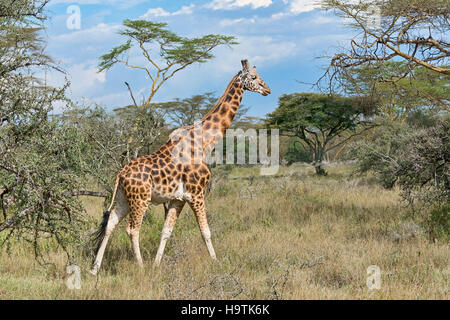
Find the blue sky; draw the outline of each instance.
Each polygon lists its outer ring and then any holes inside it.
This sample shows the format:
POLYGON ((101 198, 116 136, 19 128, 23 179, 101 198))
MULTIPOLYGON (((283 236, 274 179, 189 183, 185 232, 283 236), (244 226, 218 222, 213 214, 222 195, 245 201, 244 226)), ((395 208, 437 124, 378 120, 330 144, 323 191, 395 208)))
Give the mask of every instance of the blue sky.
MULTIPOLYGON (((337 46, 346 44, 352 36, 351 31, 345 27, 342 20, 315 7, 314 0, 203 0, 199 1, 159 0, 82 0, 78 1, 52 0, 47 8, 50 18, 47 24, 47 51, 67 72, 67 77, 71 82, 70 97, 80 100, 84 98, 104 106, 109 110, 131 103, 124 81, 130 83, 137 98, 147 96, 149 91, 149 80, 145 78, 145 71, 131 70, 117 64, 109 72, 97 73, 98 57, 125 41, 117 33, 124 19, 144 19, 167 22, 171 30, 183 36, 192 37, 211 33, 236 36, 240 44, 231 48, 224 47, 214 50, 215 58, 207 63, 190 66, 168 81, 155 96, 153 102, 170 100, 213 91, 220 96, 230 80, 241 69, 240 60, 246 58, 257 67, 259 73, 271 88, 272 94, 266 97, 250 92, 245 93, 242 104, 250 108, 249 115, 262 117, 276 108, 279 95, 286 93, 312 91, 311 86, 299 82, 314 83, 322 73, 327 61, 318 57, 335 52, 337 46), (78 5, 81 13, 81 29, 69 30, 66 23, 69 16, 67 10, 70 5, 78 5)), ((50 84, 59 85, 65 77, 57 73, 49 73, 44 76, 50 84)), ((143 59, 137 51, 131 53, 130 62, 143 63, 143 59)))

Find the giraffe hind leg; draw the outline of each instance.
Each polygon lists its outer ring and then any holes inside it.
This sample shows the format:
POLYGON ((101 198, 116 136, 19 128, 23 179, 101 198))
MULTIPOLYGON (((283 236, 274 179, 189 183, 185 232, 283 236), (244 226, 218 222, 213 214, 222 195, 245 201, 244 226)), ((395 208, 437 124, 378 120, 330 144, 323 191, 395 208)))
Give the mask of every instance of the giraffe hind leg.
POLYGON ((212 244, 211 238, 211 234, 207 220, 204 199, 202 196, 198 196, 198 197, 189 203, 190 206, 194 212, 203 238, 209 253, 212 259, 216 261, 216 256, 215 251, 212 244))
POLYGON ((129 174, 125 177, 123 182, 125 187, 125 196, 130 209, 128 224, 126 230, 127 233, 130 238, 133 251, 135 258, 140 266, 143 266, 139 245, 139 233, 143 218, 151 198, 151 178, 144 181, 141 176, 140 172, 135 174, 129 174))
POLYGON ((96 256, 92 265, 91 274, 96 275, 101 265, 104 253, 110 236, 115 228, 118 224, 129 212, 129 207, 127 202, 124 196, 123 191, 120 186, 117 192, 117 200, 115 208, 110 213, 106 212, 104 214, 103 220, 99 229, 92 240, 93 240, 94 245, 95 243, 97 248, 96 252, 96 256))
POLYGON ((146 211, 146 207, 139 209, 131 209, 130 218, 127 228, 127 234, 129 235, 134 255, 137 262, 141 268, 143 265, 142 256, 141 256, 139 244, 139 235, 143 217, 146 211))
POLYGON ((150 202, 151 196, 151 188, 147 187, 144 192, 139 193, 133 197, 129 197, 130 213, 128 225, 126 231, 130 238, 133 251, 136 260, 141 267, 143 266, 142 255, 141 257, 139 242, 139 235, 142 222, 144 216, 147 208, 150 202))
POLYGON ((164 204, 165 210, 165 222, 161 234, 161 238, 159 247, 154 261, 154 267, 159 266, 163 255, 167 240, 169 239, 172 233, 173 229, 178 217, 182 210, 185 202, 180 200, 173 200, 168 203, 166 208, 166 204, 164 204))

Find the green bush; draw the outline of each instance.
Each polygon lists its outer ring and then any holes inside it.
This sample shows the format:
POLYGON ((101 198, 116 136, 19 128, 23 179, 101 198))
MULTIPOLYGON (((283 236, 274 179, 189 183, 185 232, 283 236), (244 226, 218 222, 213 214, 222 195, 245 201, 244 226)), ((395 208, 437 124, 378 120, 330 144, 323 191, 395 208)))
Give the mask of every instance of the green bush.
POLYGON ((424 215, 431 210, 430 218, 426 222, 429 232, 435 235, 439 234, 448 236, 450 185, 450 117, 441 117, 435 121, 435 125, 423 129, 413 128, 405 124, 396 124, 385 126, 380 126, 370 141, 361 141, 354 145, 354 157, 358 160, 358 172, 375 171, 384 187, 391 188, 395 185, 400 186, 402 199, 408 204, 412 212, 424 215))
POLYGON ((392 188, 396 182, 398 178, 395 173, 396 169, 396 159, 406 152, 406 147, 411 138, 413 132, 412 128, 403 123, 381 122, 373 131, 371 135, 365 139, 355 142, 350 148, 347 156, 348 158, 357 160, 357 173, 364 173, 370 171, 376 172, 380 184, 386 188, 392 188))
POLYGON ((450 232, 450 201, 446 204, 432 209, 427 222, 427 228, 431 237, 441 239, 448 239, 450 232))

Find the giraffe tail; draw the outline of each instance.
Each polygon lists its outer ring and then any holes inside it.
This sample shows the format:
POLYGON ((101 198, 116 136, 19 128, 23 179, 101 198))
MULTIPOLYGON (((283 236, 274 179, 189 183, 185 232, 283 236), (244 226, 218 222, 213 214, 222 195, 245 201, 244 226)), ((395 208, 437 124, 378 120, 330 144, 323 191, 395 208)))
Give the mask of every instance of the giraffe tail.
POLYGON ((97 231, 94 232, 91 236, 90 242, 91 246, 89 247, 94 248, 94 252, 97 253, 105 236, 108 222, 111 210, 111 209, 113 205, 117 190, 120 179, 120 175, 117 175, 115 182, 115 187, 114 185, 113 193, 110 205, 107 210, 103 213, 103 217, 100 225, 97 231))

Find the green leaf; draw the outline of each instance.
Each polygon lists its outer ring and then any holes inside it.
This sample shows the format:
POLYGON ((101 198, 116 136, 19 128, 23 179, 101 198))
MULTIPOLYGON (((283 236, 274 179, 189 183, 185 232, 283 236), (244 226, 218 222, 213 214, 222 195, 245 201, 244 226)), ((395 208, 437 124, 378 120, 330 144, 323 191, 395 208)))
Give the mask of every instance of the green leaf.
POLYGON ((101 72, 112 67, 115 63, 117 63, 120 58, 124 52, 128 51, 131 47, 131 40, 128 40, 125 44, 115 47, 108 53, 100 57, 100 61, 98 67, 99 68, 98 72, 101 72))

